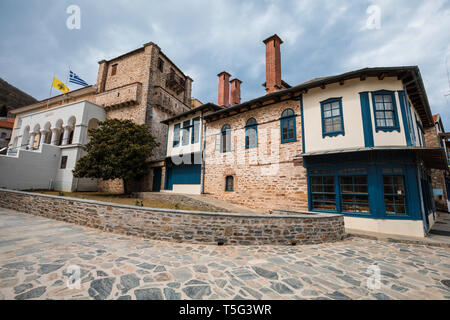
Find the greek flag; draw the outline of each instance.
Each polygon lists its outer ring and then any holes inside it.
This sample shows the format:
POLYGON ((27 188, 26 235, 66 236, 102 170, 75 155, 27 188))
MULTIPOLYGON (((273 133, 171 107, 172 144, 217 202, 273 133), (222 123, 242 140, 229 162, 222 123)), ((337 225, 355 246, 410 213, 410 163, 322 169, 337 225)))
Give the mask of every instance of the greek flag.
POLYGON ((76 74, 74 72, 70 71, 69 83, 72 83, 85 87, 90 85, 83 80, 76 74))

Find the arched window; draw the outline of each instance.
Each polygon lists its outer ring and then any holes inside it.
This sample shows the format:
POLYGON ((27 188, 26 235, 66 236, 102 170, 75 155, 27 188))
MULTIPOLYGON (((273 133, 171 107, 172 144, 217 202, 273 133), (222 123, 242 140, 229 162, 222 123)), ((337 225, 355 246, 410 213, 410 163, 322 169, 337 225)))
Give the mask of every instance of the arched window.
POLYGON ((232 176, 227 176, 226 178, 225 185, 226 183, 225 187, 225 191, 228 192, 233 192, 234 190, 234 177, 232 176))
POLYGON ((295 122, 296 118, 295 114, 293 110, 289 108, 283 111, 280 119, 281 137, 281 143, 296 141, 296 124, 295 122))
POLYGON ((231 129, 230 125, 227 124, 223 126, 221 130, 220 141, 220 148, 221 152, 227 152, 231 151, 231 129))
POLYGON ((251 148, 257 147, 257 122, 254 118, 250 118, 249 120, 248 118, 245 128, 245 145, 246 149, 251 148))

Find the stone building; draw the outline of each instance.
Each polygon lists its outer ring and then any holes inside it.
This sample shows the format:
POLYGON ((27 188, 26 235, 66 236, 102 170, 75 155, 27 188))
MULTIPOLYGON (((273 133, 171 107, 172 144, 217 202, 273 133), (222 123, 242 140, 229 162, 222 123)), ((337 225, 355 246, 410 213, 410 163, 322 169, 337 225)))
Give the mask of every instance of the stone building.
POLYGON ((347 227, 367 231, 424 237, 434 223, 436 210, 431 183, 432 170, 447 170, 447 163, 443 148, 437 145, 427 144, 426 131, 435 127, 418 66, 366 68, 334 76, 313 79, 292 87, 281 79, 281 39, 275 35, 264 41, 266 48, 266 95, 241 103, 236 97, 240 96, 240 82, 231 83, 231 105, 229 101, 229 73, 219 73, 218 105, 225 108, 204 116, 206 123, 203 190, 209 196, 261 210, 288 210, 343 213, 347 227))
MULTIPOLYGON (((449 211, 448 192, 448 188, 450 185, 450 172, 448 167, 445 170, 431 169, 431 177, 434 200, 436 204, 436 209, 447 212, 449 211)), ((435 114, 433 117, 434 126, 426 129, 425 132, 425 140, 427 146, 436 147, 442 147, 445 152, 447 161, 450 166, 449 157, 449 151, 447 147, 448 134, 446 134, 440 114, 435 114)))
MULTIPOLYGON (((182 72, 161 50, 155 43, 150 42, 137 49, 107 61, 103 60, 99 62, 98 76, 96 84, 58 96, 31 104, 14 110, 16 119, 12 142, 10 146, 13 151, 24 149, 29 145, 29 135, 38 136, 41 132, 32 130, 36 127, 43 128, 47 123, 30 124, 31 131, 25 133, 18 123, 32 113, 40 112, 51 110, 51 117, 61 118, 65 115, 59 115, 60 107, 83 101, 89 102, 104 109, 106 118, 128 119, 140 124, 146 124, 159 145, 149 158, 152 168, 149 175, 140 181, 134 181, 130 187, 136 191, 152 191, 154 171, 160 172, 165 163, 164 160, 166 152, 167 128, 161 121, 180 113, 190 110, 191 106, 191 92, 193 80, 182 72)), ((99 181, 98 188, 103 191, 122 192, 123 188, 122 181, 99 181)), ((57 127, 53 123, 50 129, 58 136, 63 134, 63 127, 57 127)), ((78 119, 74 126, 81 126, 83 119, 78 119)), ((67 108, 63 108, 66 113, 74 113, 67 108)))

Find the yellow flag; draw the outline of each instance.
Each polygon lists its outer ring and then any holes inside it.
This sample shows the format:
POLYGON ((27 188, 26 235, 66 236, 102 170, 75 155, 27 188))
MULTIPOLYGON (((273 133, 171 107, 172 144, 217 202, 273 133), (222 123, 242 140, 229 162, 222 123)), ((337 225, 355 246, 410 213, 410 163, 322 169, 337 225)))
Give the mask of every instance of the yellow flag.
POLYGON ((70 91, 68 87, 65 84, 55 77, 53 79, 52 87, 53 87, 59 90, 65 94, 69 92, 70 91))

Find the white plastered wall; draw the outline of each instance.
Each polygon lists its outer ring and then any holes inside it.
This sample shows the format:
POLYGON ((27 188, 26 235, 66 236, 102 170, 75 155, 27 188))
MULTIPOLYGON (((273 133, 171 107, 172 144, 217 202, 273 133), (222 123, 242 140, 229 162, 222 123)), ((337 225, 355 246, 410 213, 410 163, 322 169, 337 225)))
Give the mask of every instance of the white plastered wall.
POLYGON ((423 222, 422 220, 406 220, 384 219, 375 219, 352 217, 345 216, 344 218, 345 228, 350 229, 361 231, 378 233, 387 234, 392 234, 405 236, 420 237, 422 238, 425 237, 423 222))
MULTIPOLYGON (((312 89, 303 95, 303 109, 306 152, 322 151, 340 149, 364 147, 364 134, 361 110, 360 92, 368 92, 382 90, 398 91, 403 89, 402 82, 394 78, 384 78, 382 81, 372 77, 362 81, 358 79, 347 80, 342 86, 338 83, 327 85, 325 89, 317 88, 312 89), (342 107, 345 135, 340 135, 333 137, 322 137, 322 119, 320 102, 332 98, 342 98, 342 107)), ((396 97, 397 114, 400 126, 400 132, 396 131, 388 132, 376 132, 374 118, 371 93, 369 94, 370 112, 372 122, 374 142, 374 146, 406 146, 406 142, 401 111, 397 92, 396 97)))
POLYGON ((203 121, 202 114, 199 110, 199 112, 193 114, 179 120, 173 122, 169 124, 168 136, 167 145, 167 156, 169 157, 174 156, 178 156, 182 154, 188 154, 192 153, 201 152, 202 148, 201 147, 203 131, 203 121), (197 117, 200 117, 200 126, 199 141, 194 144, 191 143, 192 127, 189 136, 189 144, 184 146, 182 144, 182 132, 183 122, 189 120, 192 126, 192 120, 197 117), (180 143, 178 147, 173 148, 174 127, 176 124, 180 124, 180 143))

